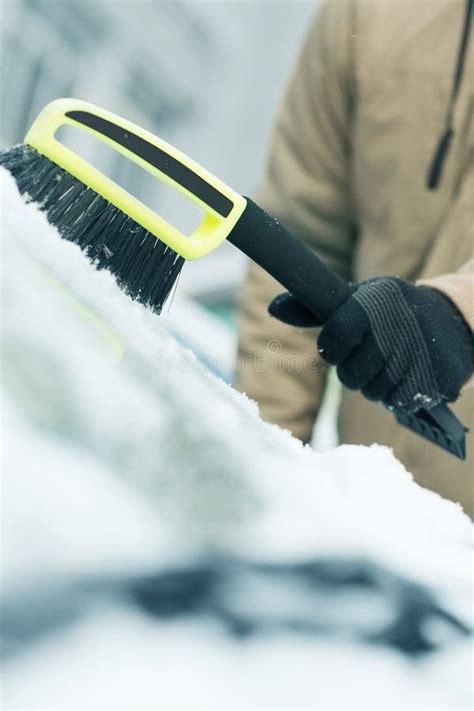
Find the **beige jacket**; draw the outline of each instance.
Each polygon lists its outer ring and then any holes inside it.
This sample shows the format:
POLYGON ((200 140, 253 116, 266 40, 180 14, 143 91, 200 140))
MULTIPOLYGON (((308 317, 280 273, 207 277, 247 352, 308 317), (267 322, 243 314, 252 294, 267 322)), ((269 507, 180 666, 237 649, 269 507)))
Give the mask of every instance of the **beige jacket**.
MULTIPOLYGON (((454 117, 455 136, 446 161, 441 186, 434 192, 426 188, 427 171, 443 127, 464 16, 464 0, 326 0, 321 3, 289 83, 275 123, 265 177, 258 201, 347 279, 360 280, 376 275, 396 275, 412 280, 423 280, 448 294, 474 327, 473 283, 474 167, 474 76, 472 39, 454 117)), ((267 304, 283 288, 253 264, 243 291, 238 366, 238 387, 259 402, 263 418, 287 428, 303 440, 309 440, 324 389, 327 368, 316 359, 315 332, 297 330, 268 317, 267 304)), ((473 458, 474 450, 474 390, 467 388, 453 409, 470 428, 468 463, 460 462, 396 424, 394 417, 380 405, 366 401, 358 392, 344 392, 340 413, 340 435, 344 443, 387 443, 420 483, 458 502, 474 516, 473 458)))

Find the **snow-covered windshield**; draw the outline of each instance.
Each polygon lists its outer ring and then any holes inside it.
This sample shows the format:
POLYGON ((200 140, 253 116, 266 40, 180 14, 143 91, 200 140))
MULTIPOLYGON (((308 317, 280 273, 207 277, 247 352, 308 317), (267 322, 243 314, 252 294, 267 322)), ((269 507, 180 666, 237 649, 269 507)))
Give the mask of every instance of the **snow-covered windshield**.
POLYGON ((392 707, 464 707, 469 704, 471 524, 457 506, 417 486, 387 448, 344 446, 322 455, 259 419, 256 406, 206 370, 194 355, 177 344, 158 317, 121 293, 109 272, 97 272, 75 245, 61 239, 37 208, 24 204, 11 177, 2 170, 3 486, 2 552, 4 708, 330 708, 381 708, 389 697, 392 707))

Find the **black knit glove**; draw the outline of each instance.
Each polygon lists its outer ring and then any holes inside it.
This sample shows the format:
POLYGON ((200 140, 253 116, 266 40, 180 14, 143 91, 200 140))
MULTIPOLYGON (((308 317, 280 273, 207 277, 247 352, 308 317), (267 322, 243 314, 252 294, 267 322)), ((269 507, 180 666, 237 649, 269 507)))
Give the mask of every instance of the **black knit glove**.
MULTIPOLYGON (((361 391, 369 400, 381 400, 386 406, 412 413, 423 407, 429 409, 444 401, 456 401, 462 386, 471 376, 473 361, 473 338, 471 330, 451 300, 440 292, 427 286, 417 286, 399 278, 382 277, 355 284, 353 294, 333 314, 322 328, 318 341, 319 352, 326 362, 337 366, 339 379, 348 388, 361 391)), ((269 313, 283 322, 300 327, 312 327, 321 325, 317 318, 290 294, 284 293, 274 299, 269 307, 269 313)))

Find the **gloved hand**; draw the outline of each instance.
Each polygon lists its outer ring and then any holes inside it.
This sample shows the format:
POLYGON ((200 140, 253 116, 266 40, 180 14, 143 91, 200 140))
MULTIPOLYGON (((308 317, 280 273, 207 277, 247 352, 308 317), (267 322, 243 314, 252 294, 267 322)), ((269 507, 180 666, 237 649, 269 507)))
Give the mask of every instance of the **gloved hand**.
MULTIPOLYGON (((380 400, 391 409, 395 408, 411 414, 422 408, 430 409, 443 401, 456 401, 462 386, 471 376, 473 364, 473 334, 455 305, 438 290, 425 286, 418 286, 396 277, 380 277, 356 284, 352 294, 332 315, 323 326, 318 339, 319 352, 326 362, 337 366, 338 379, 348 388, 361 391, 369 400, 380 400)), ((302 327, 311 327, 322 325, 314 315, 287 292, 275 298, 269 306, 269 313, 286 324, 302 327)))

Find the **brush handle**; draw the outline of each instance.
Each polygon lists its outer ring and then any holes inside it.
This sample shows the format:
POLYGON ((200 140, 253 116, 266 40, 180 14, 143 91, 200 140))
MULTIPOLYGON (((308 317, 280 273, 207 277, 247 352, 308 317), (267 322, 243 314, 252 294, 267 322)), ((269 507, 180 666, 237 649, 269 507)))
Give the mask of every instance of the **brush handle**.
POLYGON ((337 308, 343 304, 352 293, 351 287, 342 279, 311 250, 271 216, 247 197, 247 206, 243 214, 227 239, 269 273, 289 291, 322 322, 326 321, 337 308))
MULTIPOLYGON (((350 297, 354 289, 323 262, 303 243, 250 199, 246 197, 247 207, 227 239, 264 269, 287 289, 323 323, 350 297)), ((443 403, 429 410, 422 409, 410 415, 400 411, 393 411, 398 422, 458 457, 465 460, 465 435, 466 429, 448 407, 443 403)))

